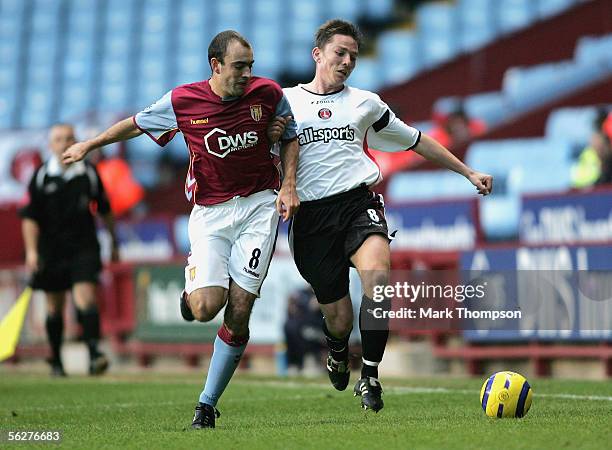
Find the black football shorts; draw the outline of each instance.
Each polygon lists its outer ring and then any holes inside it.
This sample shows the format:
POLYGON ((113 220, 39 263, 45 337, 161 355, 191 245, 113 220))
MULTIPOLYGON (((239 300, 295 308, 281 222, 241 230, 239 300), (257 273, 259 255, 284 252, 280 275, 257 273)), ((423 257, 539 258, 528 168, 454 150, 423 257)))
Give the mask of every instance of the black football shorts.
POLYGON ((38 289, 50 292, 63 291, 70 289, 76 282, 92 282, 97 283, 102 266, 98 250, 90 250, 71 255, 40 255, 39 270, 33 274, 31 285, 33 289, 38 289))
POLYGON ((381 196, 370 191, 365 185, 352 190, 318 200, 302 202, 298 212, 292 221, 289 236, 290 245, 296 265, 301 275, 313 288, 319 303, 328 304, 339 300, 349 293, 349 269, 352 265, 350 259, 370 234, 380 234, 388 239, 388 229, 384 213, 384 204, 381 196))

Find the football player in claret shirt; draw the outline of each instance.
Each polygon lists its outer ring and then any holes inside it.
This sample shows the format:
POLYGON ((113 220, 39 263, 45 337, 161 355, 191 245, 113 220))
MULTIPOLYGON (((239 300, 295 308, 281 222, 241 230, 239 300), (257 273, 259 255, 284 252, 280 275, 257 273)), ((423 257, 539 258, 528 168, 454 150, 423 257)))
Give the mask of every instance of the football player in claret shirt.
POLYGON ((252 76, 253 52, 249 43, 236 31, 223 31, 213 38, 208 49, 208 58, 213 73, 210 79, 173 88, 155 103, 132 117, 119 122, 91 140, 73 145, 64 154, 65 163, 81 160, 89 151, 116 141, 129 139, 145 133, 162 147, 180 131, 186 142, 190 158, 185 184, 185 195, 193 205, 188 227, 191 250, 185 270, 185 290, 180 300, 181 313, 185 320, 211 321, 225 305, 224 320, 215 340, 213 353, 204 389, 201 393, 192 423, 192 428, 214 428, 217 415, 216 404, 232 376, 249 339, 248 324, 254 301, 258 296, 272 257, 280 215, 287 221, 299 207, 295 180, 298 152, 295 123, 288 103, 279 85, 271 80, 252 76), (281 159, 284 175, 282 183, 270 153, 273 138, 282 132, 281 159))
POLYGON ((289 238, 296 265, 301 274, 312 286, 325 317, 324 329, 329 349, 327 364, 328 374, 334 387, 339 390, 345 390, 349 381, 348 342, 353 322, 353 311, 349 294, 349 267, 354 266, 358 271, 363 289, 360 313, 360 328, 363 364, 360 378, 354 388, 354 394, 360 396, 362 407, 378 411, 383 407, 382 388, 378 378, 378 366, 382 359, 389 333, 387 320, 373 320, 371 311, 378 308, 389 311, 390 299, 373 302, 373 287, 386 285, 389 279, 390 263, 390 244, 382 197, 371 192, 369 188, 381 180, 381 173, 376 163, 367 151, 368 147, 384 151, 412 150, 437 163, 466 177, 476 187, 478 194, 487 195, 492 190, 492 177, 469 168, 437 142, 402 122, 376 94, 349 86, 345 84, 356 64, 361 40, 359 31, 353 24, 340 20, 331 20, 320 27, 316 34, 312 54, 316 67, 315 78, 309 83, 284 89, 297 122, 300 153, 297 174, 300 209, 292 221, 289 238))

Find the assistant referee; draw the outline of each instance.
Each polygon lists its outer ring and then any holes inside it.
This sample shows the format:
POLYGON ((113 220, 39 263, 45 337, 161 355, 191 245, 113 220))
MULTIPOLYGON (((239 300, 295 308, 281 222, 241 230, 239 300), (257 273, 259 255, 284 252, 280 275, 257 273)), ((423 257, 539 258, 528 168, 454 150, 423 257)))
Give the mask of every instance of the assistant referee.
POLYGON ((89 373, 95 375, 103 373, 108 368, 108 359, 97 349, 100 336, 100 322, 96 298, 96 285, 101 268, 100 247, 97 237, 94 215, 100 213, 112 238, 112 261, 118 260, 113 218, 108 200, 99 176, 94 166, 84 161, 67 166, 61 163, 61 154, 76 141, 73 126, 66 124, 57 124, 51 128, 49 136, 50 158, 34 173, 29 185, 27 204, 20 210, 26 254, 26 266, 32 273, 31 286, 45 292, 47 308, 46 330, 51 350, 50 366, 52 376, 66 376, 60 354, 63 337, 63 311, 67 292, 71 290, 77 313, 77 319, 82 328, 82 337, 88 348, 90 357, 89 373))

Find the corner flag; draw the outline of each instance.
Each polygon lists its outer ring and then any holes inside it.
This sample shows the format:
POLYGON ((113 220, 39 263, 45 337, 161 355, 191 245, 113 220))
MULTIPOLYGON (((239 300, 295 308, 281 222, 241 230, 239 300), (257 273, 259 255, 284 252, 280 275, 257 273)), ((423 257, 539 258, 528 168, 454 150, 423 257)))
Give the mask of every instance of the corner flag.
POLYGON ((27 287, 19 297, 14 305, 0 323, 0 361, 10 358, 15 352, 25 317, 32 294, 32 287, 27 287))

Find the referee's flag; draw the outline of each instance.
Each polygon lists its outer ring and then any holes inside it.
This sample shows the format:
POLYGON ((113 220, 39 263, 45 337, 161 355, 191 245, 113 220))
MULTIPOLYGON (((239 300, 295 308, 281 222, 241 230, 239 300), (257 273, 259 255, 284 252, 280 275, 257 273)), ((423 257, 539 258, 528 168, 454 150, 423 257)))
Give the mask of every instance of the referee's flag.
POLYGON ((25 317, 32 294, 32 287, 27 287, 19 297, 16 303, 0 323, 0 361, 10 358, 15 352, 25 317))

